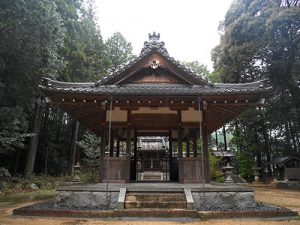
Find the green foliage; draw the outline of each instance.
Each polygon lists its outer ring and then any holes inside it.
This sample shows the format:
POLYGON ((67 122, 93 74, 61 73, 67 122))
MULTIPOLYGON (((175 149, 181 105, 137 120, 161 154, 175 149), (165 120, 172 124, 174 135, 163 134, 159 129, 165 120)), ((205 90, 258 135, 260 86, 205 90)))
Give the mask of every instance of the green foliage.
POLYGON ((85 155, 83 159, 86 164, 91 168, 92 174, 92 180, 94 180, 94 174, 96 170, 96 168, 99 164, 100 150, 100 145, 101 141, 100 138, 93 134, 89 132, 87 132, 83 135, 83 139, 77 143, 82 148, 85 155))
POLYGON ((210 175, 212 180, 216 181, 221 183, 225 181, 224 180, 223 174, 220 168, 221 163, 221 159, 217 157, 213 154, 213 150, 211 148, 209 151, 210 173, 210 175))
POLYGON ((253 179, 253 171, 252 169, 255 165, 254 157, 253 154, 246 152, 239 152, 237 155, 238 172, 241 177, 247 180, 249 180, 253 179))
POLYGON ((130 42, 128 42, 120 32, 115 32, 105 43, 105 47, 106 55, 109 61, 111 69, 115 69, 120 65, 127 62, 129 60, 133 58, 132 50, 132 46, 130 42))
POLYGON ((1 31, 0 36, 0 66, 2 93, 1 104, 13 106, 30 106, 32 99, 36 96, 37 86, 42 76, 55 77, 62 66, 62 59, 57 51, 63 46, 63 39, 66 32, 62 26, 61 16, 56 10, 56 4, 50 0, 25 0, 27 1, 19 0, 14 1, 4 0, 0 2, 0 27, 1 31))
POLYGON ((61 49, 60 53, 64 58, 65 66, 58 79, 60 80, 67 81, 79 82, 94 81, 99 80, 101 76, 105 75, 109 65, 109 61, 106 59, 104 49, 105 48, 100 31, 95 21, 94 14, 93 4, 85 4, 82 0, 72 1, 57 1, 58 9, 63 18, 64 27, 66 30, 66 37, 64 40, 64 48, 61 49))
POLYGON ((27 134, 28 126, 28 122, 25 117, 23 109, 20 107, 1 107, 0 110, 0 153, 9 153, 10 151, 14 151, 18 149, 22 149, 26 148, 24 143, 26 139, 27 138, 31 136, 28 132, 27 134))
POLYGON ((272 156, 291 155, 299 154, 300 148, 299 136, 300 118, 300 91, 299 87, 300 71, 300 40, 299 36, 300 20, 300 2, 296 0, 262 1, 263 0, 238 0, 233 2, 226 15, 225 19, 220 26, 220 30, 222 33, 220 44, 212 50, 212 58, 214 62, 215 71, 219 74, 222 82, 249 82, 261 79, 267 79, 273 87, 275 93, 260 110, 254 109, 242 115, 237 119, 231 123, 231 129, 234 134, 233 142, 238 146, 239 152, 244 153, 248 152, 257 158, 257 164, 263 167, 267 167, 271 176, 271 170, 270 166, 263 166, 270 161, 272 156))
POLYGON ((189 68, 194 72, 200 76, 204 79, 208 79, 209 74, 209 70, 208 70, 206 65, 199 63, 201 62, 195 61, 191 61, 189 62, 183 62, 184 65, 189 68))

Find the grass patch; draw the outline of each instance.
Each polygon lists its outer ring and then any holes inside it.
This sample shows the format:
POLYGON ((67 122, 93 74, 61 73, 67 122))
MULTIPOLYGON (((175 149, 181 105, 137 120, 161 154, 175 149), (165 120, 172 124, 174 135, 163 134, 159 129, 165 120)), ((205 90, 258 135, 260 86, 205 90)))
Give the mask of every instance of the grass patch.
POLYGON ((295 219, 300 221, 300 215, 298 215, 295 219))
POLYGON ((2 195, 0 195, 0 207, 12 207, 21 203, 44 200, 50 199, 54 197, 55 191, 53 190, 41 190, 39 191, 29 192, 12 194, 2 195))

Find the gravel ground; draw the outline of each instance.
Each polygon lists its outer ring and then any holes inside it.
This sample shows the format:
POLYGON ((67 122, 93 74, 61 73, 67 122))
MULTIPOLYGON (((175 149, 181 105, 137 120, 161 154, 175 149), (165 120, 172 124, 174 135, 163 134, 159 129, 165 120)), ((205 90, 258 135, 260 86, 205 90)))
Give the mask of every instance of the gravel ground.
MULTIPOLYGON (((234 219, 201 221, 196 219, 184 218, 165 219, 159 218, 116 218, 96 220, 81 219, 45 218, 12 217, 11 215, 13 208, 0 208, 0 225, 71 225, 95 225, 93 224, 105 225, 156 225, 160 224, 165 225, 171 225, 188 224, 197 225, 216 224, 225 225, 229 224, 236 225, 247 225, 251 224, 264 225, 300 225, 300 220, 266 219, 258 219, 254 218, 248 219, 234 219)), ((255 188, 255 196, 257 201, 284 207, 300 212, 300 191, 282 190, 267 188, 255 188)), ((20 204, 18 207, 26 206, 20 204)))

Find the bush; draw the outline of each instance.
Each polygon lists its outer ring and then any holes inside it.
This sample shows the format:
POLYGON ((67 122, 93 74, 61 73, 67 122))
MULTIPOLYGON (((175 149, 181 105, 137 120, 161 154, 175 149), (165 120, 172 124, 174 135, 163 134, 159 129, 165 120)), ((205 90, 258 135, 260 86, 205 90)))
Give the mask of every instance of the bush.
POLYGON ((212 149, 210 149, 209 154, 210 167, 210 171, 211 179, 214 181, 218 182, 223 180, 222 184, 224 181, 223 173, 219 167, 221 159, 218 158, 213 154, 212 149))

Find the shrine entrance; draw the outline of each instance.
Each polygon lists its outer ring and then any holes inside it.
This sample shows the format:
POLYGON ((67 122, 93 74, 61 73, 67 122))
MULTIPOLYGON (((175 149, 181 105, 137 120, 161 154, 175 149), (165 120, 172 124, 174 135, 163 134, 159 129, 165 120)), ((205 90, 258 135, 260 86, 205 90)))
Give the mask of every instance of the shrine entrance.
POLYGON ((138 137, 137 164, 136 166, 137 170, 137 181, 170 181, 170 166, 169 161, 170 159, 168 137, 149 136, 144 137, 138 137))

